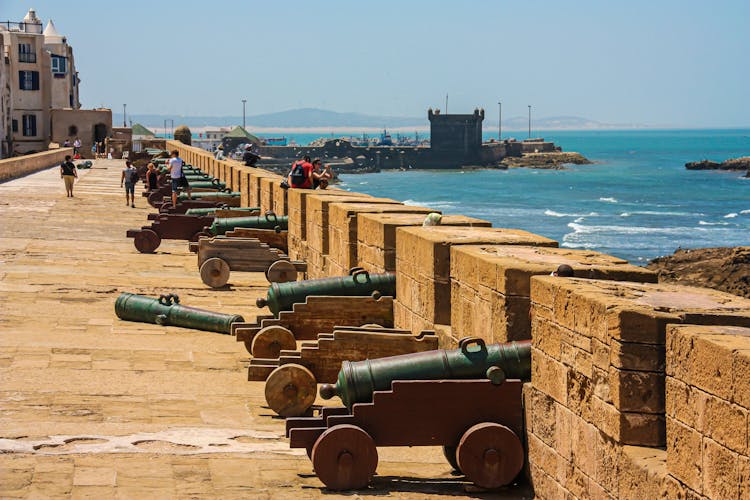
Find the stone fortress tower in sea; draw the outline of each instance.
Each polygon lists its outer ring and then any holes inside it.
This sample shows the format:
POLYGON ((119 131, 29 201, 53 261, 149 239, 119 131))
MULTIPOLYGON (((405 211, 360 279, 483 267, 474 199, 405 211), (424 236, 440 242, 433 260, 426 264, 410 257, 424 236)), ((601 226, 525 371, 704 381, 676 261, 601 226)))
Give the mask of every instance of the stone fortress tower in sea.
POLYGON ((343 159, 349 161, 335 165, 342 173, 354 171, 377 171, 383 169, 449 169, 469 167, 507 168, 506 161, 522 161, 525 155, 539 155, 534 159, 540 164, 557 166, 563 163, 589 163, 579 153, 564 153, 554 143, 535 138, 518 141, 514 139, 500 141, 494 140, 483 142, 483 124, 485 110, 477 108, 470 114, 444 114, 438 109, 429 108, 428 113, 431 140, 429 146, 379 145, 358 146, 348 140, 337 138, 325 141, 322 145, 308 146, 280 146, 258 145, 263 156, 273 160, 264 162, 264 167, 274 170, 275 162, 279 163, 280 171, 286 169, 289 161, 304 155, 329 159, 343 159))

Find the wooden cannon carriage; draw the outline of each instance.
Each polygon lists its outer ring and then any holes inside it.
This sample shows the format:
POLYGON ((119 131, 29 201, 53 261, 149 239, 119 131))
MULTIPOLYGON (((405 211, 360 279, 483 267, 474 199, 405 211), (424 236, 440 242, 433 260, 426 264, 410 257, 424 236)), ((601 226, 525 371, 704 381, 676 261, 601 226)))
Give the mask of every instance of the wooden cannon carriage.
POLYGON ((332 332, 337 325, 349 325, 358 326, 375 324, 387 328, 393 328, 393 298, 388 296, 376 298, 369 296, 307 296, 305 302, 294 304, 291 311, 280 311, 278 318, 270 315, 258 316, 255 323, 235 323, 232 327, 232 333, 239 342, 243 342, 249 353, 258 358, 277 358, 282 350, 296 350, 296 340, 315 340, 320 332, 332 332))
POLYGON ((520 438, 523 434, 521 397, 522 381, 512 379, 496 384, 487 379, 466 379, 461 380, 393 380, 390 390, 374 392, 372 402, 354 404, 351 411, 344 407, 325 407, 318 417, 289 418, 286 422, 286 432, 291 448, 304 448, 311 459, 315 474, 331 490, 347 490, 367 487, 376 470, 378 462, 377 446, 442 446, 449 463, 479 487, 491 489, 510 484, 523 468, 525 452, 520 438))
POLYGON ((132 229, 127 231, 126 236, 134 239, 134 244, 140 253, 153 253, 159 246, 163 239, 168 239, 198 241, 199 236, 204 235, 203 229, 214 221, 214 217, 198 216, 191 216, 180 214, 158 214, 150 226, 145 226, 140 229, 132 229))
POLYGON ((218 237, 201 237, 197 243, 198 265, 202 281, 207 285, 213 288, 220 288, 227 284, 231 271, 250 272, 264 271, 269 282, 296 281, 298 272, 306 272, 307 267, 306 263, 298 261, 291 261, 287 255, 280 250, 272 247, 256 238, 245 238, 217 236, 218 237))
POLYGON ((438 349, 438 339, 434 331, 424 331, 416 336, 407 330, 388 329, 375 325, 360 327, 335 327, 331 333, 319 333, 315 341, 303 341, 300 348, 295 350, 282 350, 277 358, 267 359, 254 357, 250 362, 248 373, 248 381, 265 381, 265 399, 270 408, 283 417, 300 416, 306 414, 315 401, 318 383, 331 383, 335 382, 343 361, 356 361, 438 349))

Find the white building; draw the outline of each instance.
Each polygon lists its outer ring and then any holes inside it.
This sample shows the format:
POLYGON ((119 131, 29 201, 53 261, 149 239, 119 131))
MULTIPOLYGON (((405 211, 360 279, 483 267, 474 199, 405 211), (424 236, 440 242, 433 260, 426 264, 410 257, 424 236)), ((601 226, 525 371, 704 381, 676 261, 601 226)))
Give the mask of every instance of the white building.
POLYGON ((80 109, 78 88, 79 80, 75 68, 72 50, 65 37, 59 34, 51 20, 43 32, 42 23, 32 8, 20 22, 5 21, 0 23, 0 36, 3 58, 0 62, 3 75, 0 81, 3 85, 0 89, 0 102, 3 118, 1 123, 2 156, 46 150, 50 141, 50 109, 80 109))

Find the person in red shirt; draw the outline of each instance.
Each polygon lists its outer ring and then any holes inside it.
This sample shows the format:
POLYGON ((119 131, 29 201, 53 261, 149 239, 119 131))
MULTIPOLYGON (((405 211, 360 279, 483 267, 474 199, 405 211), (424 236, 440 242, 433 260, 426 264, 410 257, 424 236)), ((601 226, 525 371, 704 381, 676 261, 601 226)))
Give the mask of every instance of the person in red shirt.
POLYGON ((305 155, 302 160, 295 162, 288 177, 288 183, 290 187, 300 189, 313 189, 313 171, 314 169, 309 156, 305 155))

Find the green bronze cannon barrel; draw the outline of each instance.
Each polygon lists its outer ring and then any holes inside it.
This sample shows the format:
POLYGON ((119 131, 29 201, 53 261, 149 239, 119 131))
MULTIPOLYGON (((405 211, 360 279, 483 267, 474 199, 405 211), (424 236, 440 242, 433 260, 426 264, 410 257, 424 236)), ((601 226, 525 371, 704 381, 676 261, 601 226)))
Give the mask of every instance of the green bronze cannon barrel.
POLYGON ((531 341, 520 341, 487 345, 481 338, 464 338, 459 343, 459 348, 454 350, 436 350, 355 362, 344 361, 335 385, 325 383, 320 390, 320 394, 325 400, 337 395, 350 410, 353 404, 370 402, 375 391, 390 390, 393 380, 481 379, 488 378, 495 383, 501 383, 506 379, 529 380, 531 375, 531 341))
POLYGON ((234 212, 255 212, 260 211, 260 207, 211 207, 207 208, 193 208, 186 211, 186 215, 213 215, 216 211, 221 210, 226 210, 234 212))
POLYGON ((304 303, 307 296, 367 296, 376 292, 383 296, 395 296, 396 290, 396 279, 395 274, 370 274, 360 268, 354 268, 348 276, 316 279, 281 283, 272 283, 268 290, 266 298, 257 298, 256 305, 261 308, 267 305, 276 318, 280 311, 291 310, 294 303, 304 303))
POLYGON ((235 322, 244 322, 243 316, 233 314, 224 314, 187 306, 180 305, 178 296, 174 294, 162 295, 158 299, 130 293, 122 293, 115 302, 115 310, 117 317, 123 320, 157 324, 164 326, 174 326, 227 334, 231 334, 231 324, 235 322))
POLYGON ((198 193, 194 193, 189 197, 187 193, 183 193, 179 194, 178 199, 182 201, 190 199, 200 199, 211 200, 215 198, 219 199, 228 198, 236 198, 240 197, 240 192, 200 192, 198 193))
POLYGON ((186 172, 185 176, 188 180, 189 181, 211 181, 215 178, 208 174, 200 173, 193 173, 187 174, 186 172))
POLYGON ((206 189, 210 188, 215 189, 222 190, 226 189, 226 184, 216 179, 212 181, 192 181, 188 180, 188 183, 191 188, 206 188, 206 189))
POLYGON ((228 218, 216 218, 209 228, 212 235, 222 235, 229 231, 239 228, 268 229, 272 229, 287 230, 288 226, 288 216, 277 216, 271 212, 264 215, 228 218))

